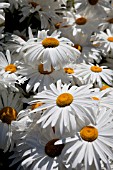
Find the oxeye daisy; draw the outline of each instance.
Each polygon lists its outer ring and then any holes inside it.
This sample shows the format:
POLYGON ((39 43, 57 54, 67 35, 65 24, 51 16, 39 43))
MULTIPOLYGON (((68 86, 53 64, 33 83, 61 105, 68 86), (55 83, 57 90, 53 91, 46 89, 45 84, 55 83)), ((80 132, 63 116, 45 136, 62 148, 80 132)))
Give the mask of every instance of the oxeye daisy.
POLYGON ((83 83, 84 85, 83 79, 81 78, 77 78, 76 75, 76 64, 72 63, 70 63, 66 65, 65 64, 64 71, 67 75, 69 78, 71 82, 71 84, 81 86, 83 83))
POLYGON ((92 85, 88 85, 80 86, 81 87, 74 86, 70 87, 70 84, 64 84, 64 86, 61 82, 61 80, 58 80, 57 83, 57 87, 52 83, 50 86, 50 90, 45 90, 40 93, 39 93, 34 96, 35 100, 30 102, 30 103, 34 103, 39 101, 45 104, 43 104, 43 105, 38 108, 34 109, 31 113, 39 111, 44 110, 42 115, 40 119, 36 122, 38 123, 42 123, 42 127, 45 128, 49 125, 51 125, 51 127, 56 127, 56 130, 60 130, 58 131, 62 134, 66 129, 69 131, 73 128, 76 128, 76 124, 79 119, 82 121, 84 121, 85 116, 86 117, 92 120, 92 115, 88 113, 93 103, 93 102, 90 97, 90 92, 91 94, 92 89, 89 89, 93 86, 92 85))
POLYGON ((86 84, 89 83, 93 83, 93 85, 96 85, 101 88, 102 87, 102 83, 103 81, 109 85, 111 85, 112 87, 113 81, 112 83, 113 72, 112 70, 107 68, 107 66, 101 66, 92 64, 88 64, 82 63, 78 65, 77 64, 76 71, 76 76, 79 77, 77 78, 82 77, 84 81, 86 84))
POLYGON ((96 14, 91 11, 88 11, 87 8, 80 13, 75 13, 75 16, 73 18, 74 20, 73 25, 72 29, 73 27, 73 35, 77 34, 76 33, 76 29, 81 30, 86 34, 90 35, 95 31, 96 31, 97 28, 99 23, 99 18, 96 16, 94 15, 96 14))
POLYGON ((90 40, 91 36, 90 38, 89 33, 85 34, 84 33, 83 31, 76 29, 75 34, 76 35, 73 35, 73 31, 70 29, 68 29, 65 34, 64 31, 62 34, 73 42, 74 45, 72 46, 77 49, 81 52, 80 56, 76 61, 76 63, 87 62, 85 63, 91 62, 92 64, 95 60, 98 64, 102 58, 101 57, 100 52, 97 48, 93 46, 90 40))
POLYGON ((111 89, 113 88, 108 88, 106 89, 101 91, 95 92, 91 94, 91 99, 95 101, 96 106, 100 108, 98 109, 101 109, 105 107, 108 109, 112 109, 113 111, 113 102, 112 93, 111 95, 112 90, 111 89))
POLYGON ((44 87, 49 88, 50 84, 54 82, 54 83, 58 82, 56 81, 60 79, 65 83, 69 83, 70 81, 69 77, 67 75, 64 71, 63 69, 58 70, 54 70, 52 66, 50 71, 44 71, 43 66, 44 65, 40 63, 40 64, 24 65, 24 67, 25 68, 21 69, 21 74, 26 77, 27 80, 28 78, 28 82, 26 86, 26 92, 28 92, 33 89, 33 92, 36 92, 38 89, 38 92, 42 92, 40 91, 44 90, 44 87))
POLYGON ((76 49, 71 46, 73 44, 70 40, 63 37, 59 38, 60 34, 60 32, 54 31, 51 36, 49 36, 47 35, 47 31, 43 30, 38 32, 38 38, 33 38, 29 41, 23 46, 22 50, 25 54, 24 55, 25 61, 34 62, 42 62, 42 63, 44 67, 44 71, 51 71, 51 66, 56 70, 60 69, 62 66, 62 69, 64 65, 69 62, 70 59, 76 61, 77 58, 80 54, 80 52, 76 49))
POLYGON ((83 163, 85 167, 85 169, 90 169, 93 164, 96 170, 100 170, 101 168, 101 161, 103 162, 107 169, 110 169, 107 167, 110 167, 108 159, 109 159, 113 160, 113 150, 112 152, 113 144, 113 132, 112 134, 113 128, 113 121, 112 123, 113 116, 111 116, 112 112, 112 110, 108 110, 105 108, 104 107, 101 111, 97 111, 95 119, 95 123, 93 124, 89 122, 88 124, 84 123, 84 124, 77 133, 75 131, 75 135, 68 137, 59 141, 55 142, 55 145, 60 144, 65 144, 69 143, 68 144, 67 146, 66 144, 65 155, 68 155, 68 159, 66 156, 66 162, 71 164, 73 169, 75 169, 78 164, 82 164, 83 163))
POLYGON ((0 140, 1 138, 0 143, 0 148, 4 150, 5 151, 7 151, 11 145, 11 147, 13 147, 13 143, 12 134, 13 136, 12 127, 12 122, 16 120, 18 113, 22 108, 23 106, 22 99, 22 95, 19 93, 9 92, 6 90, 5 90, 1 92, 0 97, 0 140))
POLYGON ((108 54, 108 52, 113 52, 113 27, 110 28, 112 29, 106 29, 106 33, 102 31, 100 31, 100 33, 93 36, 93 37, 95 40, 93 42, 94 45, 99 44, 99 48, 102 52, 103 51, 108 54))
POLYGON ((15 80, 15 83, 20 83, 18 84, 25 83, 23 82, 27 79, 26 78, 21 76, 19 72, 20 69, 21 71, 22 67, 22 62, 17 61, 19 60, 18 56, 15 56, 17 57, 11 55, 9 50, 6 51, 6 57, 1 51, 0 54, 0 74, 3 74, 4 77, 10 79, 10 78, 15 80))
POLYGON ((88 11, 92 11, 92 13, 97 13, 95 14, 101 16, 104 15, 102 16, 106 15, 106 8, 111 8, 110 4, 108 0, 84 0, 84 2, 81 0, 75 0, 75 9, 77 6, 78 9, 76 10, 81 11, 87 8, 88 11), (79 6, 76 4, 81 4, 79 6))
POLYGON ((12 158, 15 158, 13 162, 12 160, 12 165, 19 161, 20 163, 19 167, 17 168, 19 169, 24 168, 22 169, 36 170, 34 169, 41 170, 54 170, 52 169, 61 170, 66 170, 65 166, 63 165, 65 164, 63 161, 63 151, 65 147, 65 145, 63 144, 55 146, 54 143, 60 139, 61 139, 61 137, 56 135, 50 127, 45 130, 46 129, 41 130, 40 126, 35 126, 35 127, 31 129, 33 130, 29 129, 30 131, 31 132, 27 133, 25 139, 17 140, 16 147, 16 151, 15 149, 13 156, 12 154, 12 158), (20 151, 21 149, 21 153, 20 151))
POLYGON ((111 29, 111 28, 113 25, 113 9, 110 9, 109 13, 107 13, 107 16, 103 18, 102 19, 100 24, 99 25, 99 30, 103 31, 107 29, 111 29))

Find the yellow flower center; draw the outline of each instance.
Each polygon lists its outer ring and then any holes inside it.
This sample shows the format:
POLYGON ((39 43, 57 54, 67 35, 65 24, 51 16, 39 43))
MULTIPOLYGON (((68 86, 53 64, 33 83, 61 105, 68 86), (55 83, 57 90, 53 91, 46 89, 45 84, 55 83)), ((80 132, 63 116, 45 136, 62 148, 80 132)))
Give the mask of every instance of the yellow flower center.
POLYGON ((113 42, 113 37, 109 37, 106 39, 110 42, 113 42))
POLYGON ((6 71, 10 71, 10 73, 12 73, 16 72, 17 68, 16 65, 12 64, 9 64, 9 65, 5 67, 5 71, 8 72, 6 71))
POLYGON ((72 74, 74 73, 74 69, 70 68, 64 68, 65 73, 72 74))
POLYGON ((109 19, 106 21, 109 22, 111 25, 113 22, 113 18, 109 19))
POLYGON ((81 25, 85 25, 87 21, 87 19, 83 17, 79 18, 77 18, 75 22, 77 23, 75 24, 81 25))
POLYGON ((36 103, 31 105, 31 109, 33 110, 37 108, 42 105, 44 104, 40 102, 36 103))
POLYGON ((9 124, 11 124, 11 121, 16 120, 17 114, 17 112, 14 108, 10 107, 4 107, 4 108, 0 110, 0 118, 2 121, 3 122, 9 124))
POLYGON ((46 74, 44 75, 51 74, 54 70, 52 66, 51 67, 51 71, 50 72, 46 71, 44 71, 43 66, 43 64, 40 64, 38 67, 38 69, 41 74, 46 74))
POLYGON ((59 107, 63 107, 68 106, 73 102, 73 96, 71 94, 67 93, 64 93, 60 95, 57 97, 56 103, 59 107))
POLYGON ((97 66, 91 66, 91 69, 90 67, 91 71, 96 72, 97 72, 97 73, 102 71, 102 68, 97 66))
POLYGON ((57 39, 50 37, 51 38, 46 38, 42 41, 42 45, 46 48, 53 48, 59 46, 59 41, 57 39))
POLYGON ((93 100, 100 100, 100 99, 96 97, 92 97, 93 100))
POLYGON ((60 21, 59 23, 56 23, 55 26, 56 29, 59 29, 61 25, 60 21))
POLYGON ((76 45, 72 46, 80 51, 82 51, 82 47, 78 44, 74 44, 76 45))
POLYGON ((100 89, 101 91, 106 89, 111 87, 107 85, 103 85, 100 89))
POLYGON ((38 4, 35 2, 29 2, 29 4, 33 5, 31 6, 35 8, 40 4, 38 4))
POLYGON ((91 126, 87 126, 83 128, 82 128, 80 132, 80 135, 83 140, 90 142, 92 142, 98 138, 98 131, 95 127, 91 126))
POLYGON ((60 139, 53 139, 51 140, 46 144, 45 149, 45 153, 50 157, 55 158, 53 157, 58 157, 61 153, 64 147, 64 144, 54 145, 55 142, 59 140, 60 139))
POLYGON ((87 1, 91 4, 89 5, 96 5, 97 4, 99 0, 89 0, 87 1))

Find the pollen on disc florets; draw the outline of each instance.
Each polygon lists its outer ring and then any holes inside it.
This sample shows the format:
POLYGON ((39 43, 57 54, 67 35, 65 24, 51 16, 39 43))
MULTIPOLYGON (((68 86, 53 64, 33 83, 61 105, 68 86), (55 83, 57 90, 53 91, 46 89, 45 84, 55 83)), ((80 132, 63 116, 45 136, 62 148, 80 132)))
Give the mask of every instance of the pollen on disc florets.
POLYGON ((93 96, 92 99, 95 100, 101 100, 97 97, 93 96))
POLYGON ((31 105, 31 110, 33 110, 43 105, 43 103, 41 102, 37 102, 39 103, 35 103, 31 105))
POLYGON ((47 38, 46 38, 42 41, 42 45, 46 48, 53 48, 59 46, 59 41, 55 38, 49 37, 47 38))
POLYGON ((74 73, 74 69, 70 68, 64 68, 65 73, 72 74, 74 73))
POLYGON ((82 46, 81 46, 78 44, 74 44, 74 46, 73 47, 77 49, 81 52, 82 52, 82 46))
POLYGON ((87 1, 91 4, 89 5, 96 5, 97 4, 99 0, 89 0, 87 1))
POLYGON ((101 91, 106 89, 111 87, 107 85, 103 85, 100 89, 101 91))
POLYGON ((87 21, 87 19, 83 17, 78 18, 76 19, 75 23, 79 25, 85 25, 87 21))
POLYGON ((106 39, 110 42, 113 42, 113 37, 109 37, 106 39))
POLYGON ((85 126, 85 127, 81 129, 80 134, 81 138, 86 141, 91 142, 92 142, 98 138, 98 131, 95 127, 91 126, 85 126))
POLYGON ((10 64, 6 66, 5 69, 6 73, 8 71, 10 71, 10 73, 13 73, 17 71, 17 69, 16 65, 12 64, 10 64))
POLYGON ((97 66, 91 66, 91 69, 90 67, 91 71, 96 72, 97 72, 97 73, 102 71, 102 68, 97 66))
POLYGON ((62 107, 69 106, 73 101, 73 96, 69 93, 64 93, 60 95, 59 95, 56 100, 56 104, 60 107, 62 107))
POLYGON ((50 140, 46 145, 45 148, 45 152, 48 156, 53 158, 59 156, 61 153, 64 147, 64 144, 54 145, 55 142, 59 140, 60 139, 54 139, 50 140))
POLYGON ((17 112, 14 108, 10 107, 4 107, 4 108, 0 110, 0 119, 1 119, 3 123, 11 124, 11 121, 16 120, 17 114, 17 112))
POLYGON ((38 65, 38 69, 41 74, 46 74, 44 75, 51 74, 54 70, 52 66, 51 67, 51 71, 44 71, 43 64, 39 64, 41 65, 38 65))

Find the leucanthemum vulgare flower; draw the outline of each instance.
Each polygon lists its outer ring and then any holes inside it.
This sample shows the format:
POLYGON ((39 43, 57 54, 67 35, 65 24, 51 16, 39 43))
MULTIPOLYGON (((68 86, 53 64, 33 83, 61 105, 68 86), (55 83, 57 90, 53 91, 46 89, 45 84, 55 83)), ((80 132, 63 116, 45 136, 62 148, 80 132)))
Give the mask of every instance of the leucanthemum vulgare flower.
POLYGON ((110 165, 108 159, 109 159, 113 160, 113 150, 112 152, 113 144, 113 132, 112 134, 113 128, 113 121, 112 123, 113 118, 112 114, 112 110, 108 110, 105 108, 104 108, 100 111, 96 111, 99 113, 95 113, 93 114, 98 115, 95 119, 95 123, 93 124, 90 122, 84 123, 84 125, 81 125, 81 127, 79 131, 73 135, 71 137, 71 133, 70 132, 70 137, 64 138, 62 140, 55 142, 55 145, 60 144, 67 144, 65 150, 65 155, 69 155, 68 156, 68 158, 66 157, 66 162, 71 164, 73 169, 76 169, 76 166, 83 163, 85 167, 86 170, 91 168, 92 164, 95 168, 93 169, 100 170, 101 170, 101 161, 103 162, 106 169, 110 169, 110 165))
POLYGON ((63 151, 65 147, 65 145, 63 144, 55 146, 54 143, 60 139, 61 139, 60 135, 58 136, 53 132, 52 128, 42 129, 38 126, 36 125, 35 127, 31 129, 31 126, 29 127, 28 128, 30 132, 28 133, 26 133, 26 135, 25 139, 18 139, 16 143, 16 149, 14 150, 14 154, 10 157, 15 159, 12 161, 12 165, 16 163, 14 162, 20 162, 18 169, 19 170, 22 168, 28 170, 54 170, 52 169, 59 170, 66 170, 66 168, 64 165, 65 163, 63 161, 63 151), (21 153, 20 151, 21 149, 21 153))
POLYGON ((112 87, 113 83, 112 81, 113 77, 113 72, 112 70, 107 68, 107 66, 100 66, 96 64, 96 65, 89 63, 90 64, 82 63, 80 65, 79 63, 76 67, 76 77, 82 77, 85 84, 89 83, 93 83, 93 85, 95 85, 101 88, 102 87, 102 83, 103 81, 109 85, 111 85, 112 87))
POLYGON ((48 31, 43 30, 38 32, 38 38, 33 38, 26 43, 21 50, 24 52, 24 57, 25 61, 34 62, 42 62, 42 63, 44 67, 44 71, 51 71, 51 66, 56 70, 60 69, 62 66, 62 69, 64 65, 68 63, 70 59, 76 61, 80 54, 79 50, 76 49, 72 47, 72 43, 73 44, 70 40, 63 37, 59 38, 60 34, 61 33, 56 31, 51 34, 51 36, 48 36, 47 33, 48 31))
POLYGON ((66 73, 69 78, 72 85, 75 85, 80 86, 84 84, 83 79, 81 77, 79 78, 76 77, 76 64, 74 63, 70 63, 66 65, 65 64, 64 71, 66 73))
POLYGON ((24 63, 19 62, 18 59, 19 59, 18 56, 13 55, 15 56, 13 56, 11 55, 9 50, 6 51, 6 57, 1 51, 0 54, 0 74, 4 76, 4 77, 8 79, 12 79, 15 80, 15 83, 20 83, 18 84, 25 83, 23 82, 27 79, 26 78, 21 76, 19 72, 19 70, 23 69, 22 68, 22 64, 24 63))
POLYGON ((85 10, 80 13, 77 13, 73 14, 73 27, 72 25, 73 31, 73 35, 77 34, 76 33, 76 29, 81 30, 86 34, 90 35, 89 36, 95 31, 96 31, 99 23, 99 18, 91 11, 89 11, 85 9, 85 10))
POLYGON ((34 15, 37 19, 38 21, 40 18, 41 24, 41 29, 46 29, 50 27, 53 23, 54 21, 58 22, 60 17, 59 17, 58 13, 62 14, 63 13, 62 10, 65 9, 65 2, 61 1, 48 0, 46 3, 46 1, 38 0, 22 0, 24 1, 20 3, 21 9, 22 10, 20 10, 22 14, 20 15, 23 15, 21 19, 20 18, 20 22, 24 21, 28 16, 30 19, 30 15, 34 14, 34 15))
POLYGON ((82 11, 87 8, 88 11, 92 11, 92 13, 97 14, 95 15, 99 16, 97 15, 102 16, 106 15, 106 8, 111 8, 111 6, 108 0, 83 0, 85 1, 79 0, 75 0, 75 9, 76 7, 78 11, 82 11), (79 7, 78 5, 79 3, 79 7))
POLYGON ((110 10, 106 15, 105 17, 101 19, 101 21, 99 25, 99 30, 104 31, 106 29, 111 29, 111 28, 113 25, 113 8, 111 9, 110 10))
POLYGON ((38 89, 38 92, 42 92, 40 91, 44 90, 44 85, 47 88, 49 88, 50 84, 58 82, 56 81, 60 79, 61 79, 63 83, 70 83, 70 80, 66 73, 65 73, 63 69, 58 70, 54 70, 52 66, 50 71, 44 71, 43 66, 43 64, 38 64, 32 63, 32 65, 28 64, 30 65, 24 64, 24 68, 20 70, 21 74, 21 75, 25 76, 28 81, 26 87, 26 92, 28 92, 32 90, 34 91, 32 92, 36 92, 38 89))
POLYGON ((106 53, 104 54, 108 54, 108 52, 112 52, 113 54, 113 27, 112 25, 111 29, 106 29, 106 32, 100 31, 101 32, 92 36, 93 43, 94 45, 98 45, 99 43, 99 49, 104 52, 106 53))
POLYGON ((75 34, 74 36, 73 33, 72 29, 68 28, 70 29, 66 29, 67 31, 62 33, 66 38, 70 39, 73 43, 74 44, 73 47, 77 49, 81 52, 80 56, 76 61, 76 63, 87 62, 85 63, 91 62, 92 64, 95 60, 98 64, 100 62, 102 58, 100 54, 100 50, 99 52, 98 48, 94 47, 91 42, 90 40, 91 36, 90 38, 89 33, 85 34, 84 33, 83 31, 76 29, 75 34))
MULTIPOLYGON (((111 89, 113 88, 107 88, 105 89, 100 91, 98 88, 95 92, 94 91, 91 95, 91 99, 95 101, 95 105, 100 109, 104 108, 105 107, 108 109, 112 109, 113 111, 113 101, 112 92, 111 94, 112 90, 111 89)), ((105 88, 104 86, 103 88, 105 88)))
POLYGON ((22 93, 21 95, 18 91, 17 93, 6 91, 8 90, 3 90, 0 94, 0 133, 1 131, 0 136, 0 148, 4 150, 5 151, 6 151, 10 148, 11 150, 13 147, 13 143, 14 145, 12 136, 13 135, 12 126, 12 122, 16 120, 18 113, 23 107, 22 98, 22 93))
POLYGON ((40 119, 36 122, 39 123, 41 123, 42 127, 45 128, 50 125, 53 127, 55 126, 55 129, 60 132, 62 135, 65 130, 71 131, 72 128, 76 129, 77 127, 77 123, 79 120, 80 118, 80 121, 84 121, 85 117, 87 117, 93 121, 92 118, 92 114, 90 114, 91 107, 94 106, 93 102, 90 97, 90 94, 93 89, 89 89, 93 86, 91 84, 78 87, 76 86, 71 86, 70 88, 70 84, 65 84, 63 85, 59 79, 57 82, 57 86, 56 86, 52 83, 50 86, 50 90, 47 90, 47 89, 39 93, 34 96, 35 100, 30 102, 31 103, 41 102, 43 103, 42 106, 39 107, 30 112, 32 113, 31 114, 34 112, 41 111, 43 110, 43 114, 42 114, 40 119))

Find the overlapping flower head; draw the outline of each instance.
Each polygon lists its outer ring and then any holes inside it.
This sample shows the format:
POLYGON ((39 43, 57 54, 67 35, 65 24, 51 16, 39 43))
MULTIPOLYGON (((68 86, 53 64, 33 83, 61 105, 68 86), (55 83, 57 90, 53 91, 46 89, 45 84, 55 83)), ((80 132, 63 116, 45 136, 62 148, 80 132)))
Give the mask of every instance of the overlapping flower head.
POLYGON ((15 167, 19 170, 25 169, 26 170, 88 170, 104 170, 102 169, 110 170, 113 166, 113 14, 113 1, 105 0, 47 0, 1 0, 0 3, 0 140, 0 150, 11 155, 8 166, 15 167))

